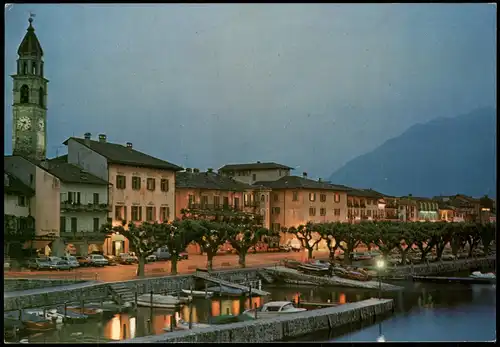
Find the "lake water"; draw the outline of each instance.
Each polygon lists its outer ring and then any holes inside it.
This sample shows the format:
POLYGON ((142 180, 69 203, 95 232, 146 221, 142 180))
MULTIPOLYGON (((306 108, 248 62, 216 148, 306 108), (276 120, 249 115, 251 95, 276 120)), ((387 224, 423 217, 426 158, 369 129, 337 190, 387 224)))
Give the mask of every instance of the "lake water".
MULTIPOLYGON (((347 326, 331 331, 320 332, 307 336, 300 337, 294 341, 374 342, 382 334, 386 341, 492 341, 496 339, 496 287, 491 285, 432 284, 430 283, 396 282, 394 284, 405 286, 405 291, 396 293, 384 293, 383 297, 395 298, 396 310, 393 315, 379 322, 347 326)), ((140 308, 129 313, 118 313, 108 320, 101 322, 90 321, 86 323, 66 325, 55 331, 28 336, 29 342, 100 342, 126 339, 148 335, 165 333, 164 328, 169 328, 172 315, 176 321, 181 318, 188 322, 190 309, 185 305, 178 313, 159 309, 140 308)), ((272 292, 269 298, 252 298, 251 306, 260 305, 265 301, 273 300, 296 299, 298 294, 306 301, 328 301, 343 303, 358 301, 377 296, 379 292, 354 289, 318 288, 302 286, 267 286, 262 289, 272 292)), ((217 316, 223 314, 239 314, 249 307, 250 303, 249 299, 215 298, 211 300, 195 299, 192 314, 193 322, 207 323, 211 315, 217 316)))

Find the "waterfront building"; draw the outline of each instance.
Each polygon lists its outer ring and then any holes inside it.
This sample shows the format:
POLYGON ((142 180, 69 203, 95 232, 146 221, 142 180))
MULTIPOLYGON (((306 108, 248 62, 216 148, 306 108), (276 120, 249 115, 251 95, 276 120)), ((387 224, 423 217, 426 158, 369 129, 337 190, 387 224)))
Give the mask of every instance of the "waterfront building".
POLYGON ((473 198, 462 194, 458 194, 453 196, 437 196, 432 199, 438 201, 443 202, 455 208, 454 222, 471 222, 480 221, 481 215, 481 204, 480 199, 473 198))
MULTIPOLYGON (((151 222, 162 222, 169 221, 174 218, 175 204, 175 173, 183 168, 166 161, 151 156, 134 149, 132 143, 120 144, 108 142, 105 134, 100 134, 97 141, 91 139, 91 133, 85 133, 84 138, 72 137, 64 142, 68 149, 67 162, 75 165, 109 183, 108 199, 109 217, 112 225, 117 226, 130 221, 140 223, 144 221, 151 222)), ((123 236, 115 233, 106 239, 103 250, 106 254, 116 254, 128 252, 128 240, 123 236)))
POLYGON ((30 247, 44 252, 48 252, 48 245, 54 254, 62 254, 64 250, 64 244, 59 240, 60 226, 60 180, 49 171, 47 161, 42 161, 22 156, 14 155, 12 156, 4 156, 4 170, 18 179, 26 186, 35 192, 29 204, 31 211, 31 215, 34 219, 35 235, 34 241, 30 247))
POLYGON ((417 201, 411 196, 401 197, 401 198, 397 199, 398 211, 398 217, 400 221, 405 222, 414 222, 418 220, 418 212, 417 201))
POLYGON ((411 198, 417 202, 417 221, 424 222, 435 222, 440 220, 438 204, 438 201, 429 198, 421 197, 413 197, 411 198))
POLYGON ((275 181, 283 177, 290 175, 290 172, 293 168, 280 164, 272 162, 263 162, 257 161, 256 163, 236 164, 229 164, 219 168, 218 172, 223 175, 230 177, 240 182, 248 184, 253 184, 259 181, 275 181))
MULTIPOLYGON (((12 174, 4 170, 4 253, 7 257, 14 246, 15 240, 26 240, 32 238, 34 231, 34 222, 31 205, 35 203, 35 191, 12 174)), ((24 248, 25 245, 23 241, 18 247, 24 248)))
POLYGON ((455 207, 452 206, 443 202, 439 202, 438 205, 439 216, 439 220, 446 222, 454 222, 455 220, 455 207))
POLYGON ((383 194, 380 193, 371 189, 361 189, 352 188, 347 192, 348 222, 357 222, 365 220, 380 220, 384 219, 385 213, 384 213, 386 202, 383 194))
MULTIPOLYGON (((347 222, 347 193, 349 188, 324 182, 313 180, 307 178, 307 173, 304 173, 302 177, 296 176, 285 176, 277 180, 271 181, 258 181, 253 184, 263 186, 271 189, 270 202, 271 215, 270 220, 271 229, 276 230, 283 228, 295 227, 308 222, 318 223, 333 222, 347 222)), ((286 243, 294 237, 291 235, 282 233, 280 243, 286 243)))
MULTIPOLYGON (((198 169, 187 168, 185 171, 176 173, 175 185, 175 195, 176 199, 175 208, 175 218, 181 218, 183 210, 207 211, 222 210, 229 210, 262 216, 262 223, 264 227, 270 228, 270 204, 269 199, 270 189, 262 186, 251 185, 237 181, 229 177, 216 173, 210 168, 206 172, 202 172, 198 169)), ((195 252, 199 251, 199 246, 194 244, 189 250, 195 252)))
POLYGON ((108 203, 108 182, 85 171, 79 167, 67 162, 67 155, 65 155, 49 160, 48 171, 60 180, 61 184, 60 191, 60 237, 65 241, 67 252, 84 256, 93 251, 103 251, 103 246, 106 235, 100 232, 102 225, 107 223, 110 210, 108 203))

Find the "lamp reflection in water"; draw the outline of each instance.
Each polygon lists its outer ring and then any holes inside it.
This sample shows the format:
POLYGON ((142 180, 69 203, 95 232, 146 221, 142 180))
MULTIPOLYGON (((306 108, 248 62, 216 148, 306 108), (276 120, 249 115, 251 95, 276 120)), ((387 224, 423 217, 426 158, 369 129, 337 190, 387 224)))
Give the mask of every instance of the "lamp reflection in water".
POLYGON ((129 320, 130 330, 130 337, 131 339, 136 337, 136 319, 135 317, 131 317, 129 320))
POLYGON ((378 270, 378 274, 379 290, 379 299, 381 299, 382 284, 381 279, 381 273, 385 266, 385 263, 383 259, 379 259, 376 263, 376 266, 378 270))

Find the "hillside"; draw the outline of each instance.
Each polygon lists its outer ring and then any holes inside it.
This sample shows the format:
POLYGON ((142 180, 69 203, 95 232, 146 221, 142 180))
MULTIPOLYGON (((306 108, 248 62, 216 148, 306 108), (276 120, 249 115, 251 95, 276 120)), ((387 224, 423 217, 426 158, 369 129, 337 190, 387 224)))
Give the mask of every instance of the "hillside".
POLYGON ((450 195, 460 193, 475 196, 487 195, 496 197, 496 109, 485 108, 476 110, 468 114, 452 118, 438 118, 427 123, 414 125, 398 137, 389 140, 371 152, 360 156, 347 163, 329 177, 332 183, 364 188, 371 188, 392 195, 405 195, 410 193, 416 196, 450 195))

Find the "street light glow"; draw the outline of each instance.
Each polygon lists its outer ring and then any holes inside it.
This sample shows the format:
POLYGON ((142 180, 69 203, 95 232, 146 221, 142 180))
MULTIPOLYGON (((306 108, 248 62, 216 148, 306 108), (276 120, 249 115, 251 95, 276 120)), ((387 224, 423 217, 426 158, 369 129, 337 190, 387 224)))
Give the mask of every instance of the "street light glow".
POLYGON ((376 264, 377 268, 380 269, 384 268, 385 264, 384 260, 381 259, 377 261, 376 264))

